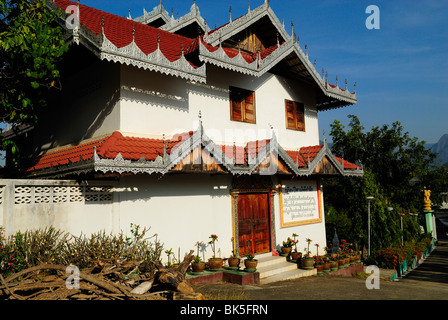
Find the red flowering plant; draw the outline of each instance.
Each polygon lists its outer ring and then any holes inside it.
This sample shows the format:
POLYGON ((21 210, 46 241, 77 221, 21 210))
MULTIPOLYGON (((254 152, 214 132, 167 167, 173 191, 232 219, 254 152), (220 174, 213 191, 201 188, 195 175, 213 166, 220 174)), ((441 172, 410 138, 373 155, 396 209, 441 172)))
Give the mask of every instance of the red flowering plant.
POLYGON ((309 247, 311 242, 312 242, 312 240, 308 238, 306 238, 306 241, 308 245, 307 244, 307 248, 304 248, 304 251, 307 253, 302 257, 306 259, 311 259, 314 257, 311 254, 309 247))
POLYGON ((295 233, 292 234, 294 235, 292 235, 294 239, 293 241, 294 243, 294 252, 297 252, 297 248, 298 240, 296 240, 296 236, 297 237, 299 236, 295 233))

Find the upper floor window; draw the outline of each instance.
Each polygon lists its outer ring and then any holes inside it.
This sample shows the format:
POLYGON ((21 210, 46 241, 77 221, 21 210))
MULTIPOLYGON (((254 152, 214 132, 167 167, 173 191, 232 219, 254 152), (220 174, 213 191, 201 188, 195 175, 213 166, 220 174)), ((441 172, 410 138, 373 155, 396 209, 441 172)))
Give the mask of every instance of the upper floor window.
POLYGON ((304 108, 304 104, 302 103, 292 101, 288 100, 285 100, 286 127, 287 129, 291 129, 301 131, 305 131, 305 123, 304 108))
POLYGON ((230 87, 230 106, 231 120, 236 121, 240 121, 250 123, 256 123, 255 112, 255 92, 247 90, 233 87, 230 87))

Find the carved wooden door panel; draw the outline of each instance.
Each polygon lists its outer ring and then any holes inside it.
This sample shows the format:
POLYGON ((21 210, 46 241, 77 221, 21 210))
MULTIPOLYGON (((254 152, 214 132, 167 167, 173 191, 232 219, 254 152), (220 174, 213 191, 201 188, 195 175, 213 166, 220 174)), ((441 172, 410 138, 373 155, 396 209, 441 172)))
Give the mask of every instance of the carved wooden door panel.
POLYGON ((240 194, 238 197, 238 229, 239 251, 241 257, 250 252, 257 254, 265 253, 270 251, 270 227, 268 194, 259 193, 261 194, 240 194))

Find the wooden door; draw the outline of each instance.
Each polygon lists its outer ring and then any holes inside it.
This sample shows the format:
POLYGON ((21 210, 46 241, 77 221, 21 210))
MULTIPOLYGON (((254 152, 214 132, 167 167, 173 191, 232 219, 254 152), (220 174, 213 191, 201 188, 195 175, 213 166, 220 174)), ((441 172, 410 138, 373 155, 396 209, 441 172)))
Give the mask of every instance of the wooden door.
POLYGON ((241 257, 250 252, 257 254, 265 253, 270 251, 270 227, 268 194, 240 194, 238 197, 238 229, 239 251, 241 257))

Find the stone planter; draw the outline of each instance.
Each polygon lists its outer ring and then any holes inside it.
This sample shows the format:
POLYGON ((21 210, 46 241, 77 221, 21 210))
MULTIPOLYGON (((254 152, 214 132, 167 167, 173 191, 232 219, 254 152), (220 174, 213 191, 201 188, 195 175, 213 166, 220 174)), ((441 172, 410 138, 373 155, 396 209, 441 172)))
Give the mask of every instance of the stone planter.
POLYGON ((194 262, 191 264, 192 272, 197 273, 202 273, 204 271, 205 267, 205 263, 203 262, 194 262))
POLYGON ((212 271, 217 271, 222 269, 223 265, 223 259, 219 258, 211 258, 208 263, 209 265, 209 270, 212 271))
POLYGON ((309 270, 310 270, 314 269, 314 259, 312 258, 302 258, 301 263, 301 265, 302 269, 309 270))
POLYGON ((281 247, 281 255, 284 256, 288 256, 292 249, 292 247, 281 247))
POLYGON ((258 261, 259 260, 253 259, 246 259, 245 261, 244 259, 245 271, 250 272, 255 272, 257 267, 258 261))
POLYGON ((345 260, 345 265, 346 267, 350 265, 350 257, 346 257, 345 260))
POLYGON ((319 265, 316 265, 315 267, 317 270, 317 274, 323 274, 323 264, 319 265))
POLYGON ((296 261, 301 259, 302 253, 300 252, 291 252, 291 259, 292 261, 296 261))
POLYGON ((332 261, 334 260, 330 261, 330 267, 331 271, 336 271, 338 270, 338 266, 339 264, 338 260, 336 260, 332 261))
POLYGON ((238 258, 230 258, 227 260, 229 268, 234 269, 238 269, 240 263, 240 259, 238 258))

